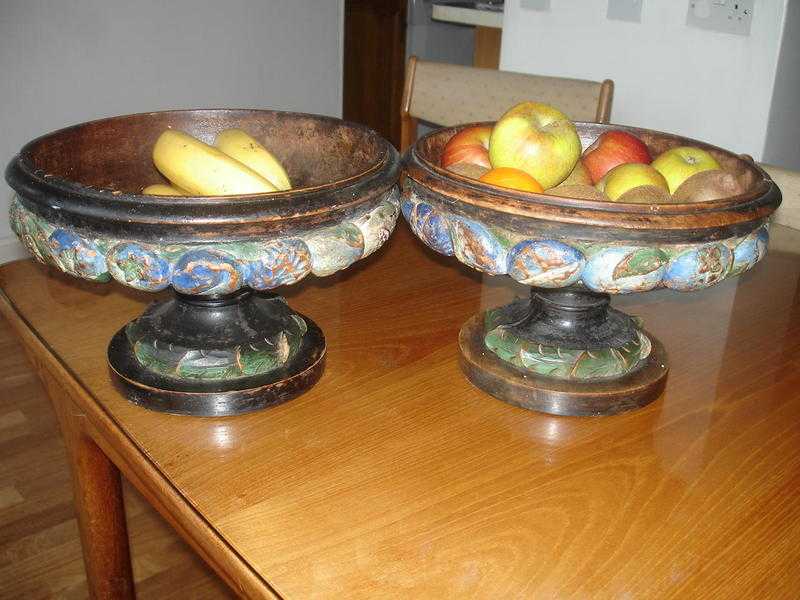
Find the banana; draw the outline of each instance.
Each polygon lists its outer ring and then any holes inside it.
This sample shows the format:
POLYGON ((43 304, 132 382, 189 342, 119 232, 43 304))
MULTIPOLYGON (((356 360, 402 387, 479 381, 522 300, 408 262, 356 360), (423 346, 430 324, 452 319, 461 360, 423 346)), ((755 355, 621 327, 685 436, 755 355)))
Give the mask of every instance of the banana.
POLYGON ((153 160, 157 169, 175 185, 194 195, 228 195, 260 193, 277 191, 275 186, 248 167, 219 150, 181 131, 167 129, 158 137, 153 149, 153 160))
POLYGON ((142 194, 149 195, 174 196, 184 196, 189 195, 184 191, 173 186, 164 184, 153 184, 146 187, 142 190, 142 194))
POLYGON ((280 190, 289 190, 292 186, 285 169, 273 154, 247 133, 239 129, 227 129, 218 134, 215 141, 215 146, 228 155, 244 164, 257 173, 268 180, 280 190))

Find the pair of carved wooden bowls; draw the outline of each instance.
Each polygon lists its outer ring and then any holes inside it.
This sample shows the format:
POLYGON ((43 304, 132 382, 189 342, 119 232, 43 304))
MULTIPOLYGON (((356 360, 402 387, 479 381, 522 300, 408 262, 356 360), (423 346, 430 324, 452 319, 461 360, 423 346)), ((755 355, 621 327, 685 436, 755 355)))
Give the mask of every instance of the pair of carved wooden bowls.
MULTIPOLYGON (((631 128, 655 153, 676 145, 696 145, 710 150, 725 169, 737 176, 746 192, 724 200, 688 205, 647 205, 608 203, 517 192, 464 178, 437 167, 443 146, 458 128, 441 129, 419 140, 406 154, 399 193, 400 159, 393 146, 365 127, 326 117, 258 110, 197 110, 139 114, 90 122, 51 133, 27 144, 8 166, 5 177, 17 193, 10 210, 12 228, 36 258, 74 276, 97 281, 115 280, 129 287, 153 292, 172 287, 175 298, 154 304, 114 335, 107 352, 113 375, 130 400, 151 409, 191 415, 235 415, 287 400, 314 385, 324 366, 325 342, 320 327, 268 290, 295 283, 307 275, 328 276, 371 254, 388 239, 401 209, 415 234, 428 246, 482 272, 510 276, 531 288, 531 297, 475 316, 461 329, 461 366, 472 383, 507 402, 556 414, 610 414, 643 405, 658 396, 664 385, 668 365, 662 346, 631 317, 609 308, 609 294, 640 292, 663 286, 682 291, 699 290, 749 269, 765 254, 768 240, 767 218, 780 202, 780 191, 763 171, 748 160, 692 140, 631 128), (156 137, 169 126, 210 142, 221 129, 236 127, 248 131, 276 153, 296 186, 289 192, 228 197, 150 197, 135 192, 160 178, 149 156, 156 137)), ((577 123, 584 148, 610 126, 577 123)))

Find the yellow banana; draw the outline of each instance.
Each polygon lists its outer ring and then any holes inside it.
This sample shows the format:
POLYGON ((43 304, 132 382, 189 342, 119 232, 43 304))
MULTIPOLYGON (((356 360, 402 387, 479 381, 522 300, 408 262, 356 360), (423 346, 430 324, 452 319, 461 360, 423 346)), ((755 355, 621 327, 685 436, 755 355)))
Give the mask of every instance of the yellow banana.
POLYGON ((146 187, 142 190, 142 194, 149 195, 174 196, 185 196, 190 194, 173 186, 164 184, 154 184, 146 187))
POLYGON ((168 129, 160 135, 153 148, 153 160, 159 171, 176 186, 194 195, 222 195, 249 194, 276 191, 276 187, 248 167, 217 149, 181 131, 168 129))
POLYGON ((285 170, 277 158, 256 140, 245 132, 239 129, 228 129, 219 133, 216 138, 215 146, 228 155, 246 165, 251 169, 270 181, 279 190, 291 190, 291 183, 285 170))

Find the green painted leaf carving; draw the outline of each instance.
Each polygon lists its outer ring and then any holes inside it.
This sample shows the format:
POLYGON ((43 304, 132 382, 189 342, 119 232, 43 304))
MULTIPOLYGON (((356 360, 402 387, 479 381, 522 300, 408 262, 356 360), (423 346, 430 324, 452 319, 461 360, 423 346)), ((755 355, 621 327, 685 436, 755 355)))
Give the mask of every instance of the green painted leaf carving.
POLYGON ((238 363, 241 374, 247 376, 265 373, 284 363, 279 361, 277 356, 271 352, 266 352, 252 351, 239 354, 238 363))
POLYGON ((529 343, 522 346, 520 353, 523 367, 538 374, 554 377, 567 379, 572 378, 571 373, 576 357, 581 352, 579 351, 529 343))
POLYGON ((155 348, 150 344, 138 341, 133 344, 133 351, 135 356, 139 363, 151 370, 167 376, 175 376, 175 365, 161 359, 155 348))
POLYGON ((496 324, 497 315, 496 311, 486 311, 486 334, 484 340, 485 347, 501 359, 519 368, 540 375, 558 378, 584 380, 617 377, 624 375, 638 368, 643 360, 650 354, 651 346, 649 339, 639 331, 637 341, 618 348, 604 348, 591 350, 562 348, 540 344, 523 339, 513 333, 506 325, 496 324))
POLYGON ((573 366, 571 374, 573 378, 584 379, 603 378, 618 375, 627 371, 628 365, 623 355, 615 349, 609 348, 592 350, 584 350, 578 356, 573 366))
POLYGON ((232 366, 202 367, 190 364, 180 364, 176 373, 179 378, 184 379, 215 380, 225 380, 234 378, 240 375, 239 370, 232 366))
POLYGON ((285 330, 280 331, 270 339, 260 340, 256 343, 236 347, 210 350, 184 348, 170 345, 159 344, 157 340, 149 339, 135 321, 128 326, 126 332, 137 359, 143 366, 164 376, 185 379, 210 380, 226 380, 256 375, 262 375, 283 366, 295 356, 300 347, 307 328, 305 321, 294 313, 286 315, 285 330))
POLYGON ((613 272, 613 279, 619 279, 644 275, 655 271, 667 263, 667 257, 663 252, 655 248, 640 248, 626 256, 615 268, 613 272))
POLYGON ((518 360, 519 350, 519 341, 516 337, 509 334, 508 330, 502 327, 498 327, 488 332, 485 338, 485 346, 504 360, 512 363, 518 360))

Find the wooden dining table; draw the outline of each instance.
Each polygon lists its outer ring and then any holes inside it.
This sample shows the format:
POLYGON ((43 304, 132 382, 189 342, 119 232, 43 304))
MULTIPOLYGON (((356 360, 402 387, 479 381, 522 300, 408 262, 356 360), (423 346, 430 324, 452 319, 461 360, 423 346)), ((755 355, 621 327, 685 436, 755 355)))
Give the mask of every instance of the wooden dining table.
POLYGON ((800 232, 773 224, 769 255, 751 271, 701 292, 681 293, 664 290, 613 298, 614 305, 638 316, 667 349, 670 370, 665 393, 648 407, 610 417, 558 417, 514 407, 473 388, 459 371, 457 335, 462 324, 474 313, 529 292, 507 278, 484 277, 424 248, 401 223, 385 247, 363 263, 330 278, 311 278, 283 290, 291 306, 316 320, 327 336, 327 365, 320 382, 303 396, 266 410, 228 418, 175 416, 146 410, 128 402, 114 386, 105 357, 111 335, 159 296, 73 279, 27 259, 0 267, 0 309, 19 335, 52 400, 68 448, 88 579, 94 598, 127 598, 134 594, 119 475, 129 480, 236 593, 249 598, 800 598, 800 232))

